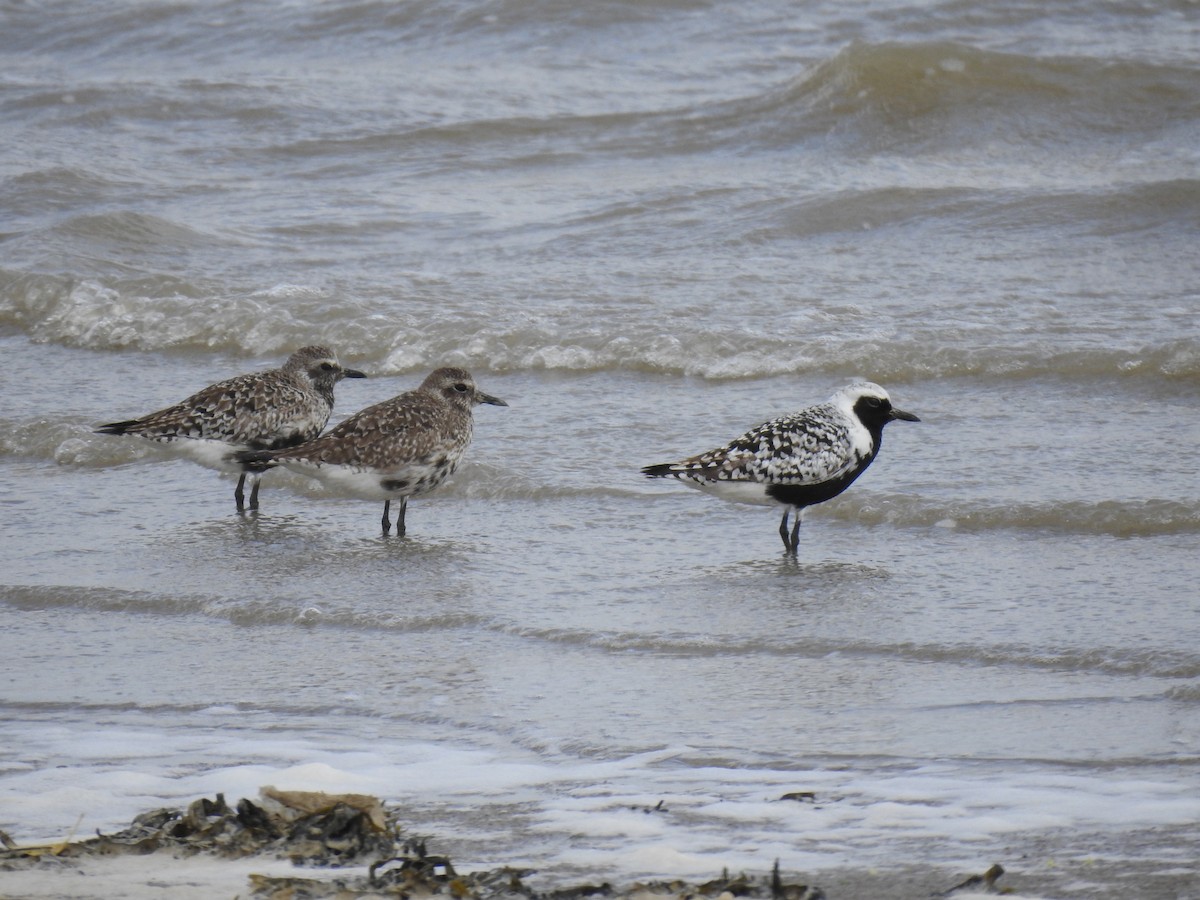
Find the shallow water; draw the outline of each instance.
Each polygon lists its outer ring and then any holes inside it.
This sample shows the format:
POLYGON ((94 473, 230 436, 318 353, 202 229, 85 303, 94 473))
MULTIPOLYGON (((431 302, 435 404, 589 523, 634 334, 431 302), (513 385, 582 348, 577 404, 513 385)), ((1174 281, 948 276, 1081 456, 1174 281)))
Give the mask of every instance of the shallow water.
POLYGON ((1200 567, 1200 353, 1197 21, 1188 4, 834 4, 798 11, 788 4, 336 4, 48 5, 4 11, 0 168, 0 380, 0 535, 0 828, 27 842, 121 826, 141 810, 214 792, 252 796, 260 785, 377 792, 469 868, 514 862, 566 877, 709 876, 722 867, 805 871, 920 863, 1047 876, 1057 896, 1113 896, 1129 887, 1076 876, 1097 856, 1161 875, 1158 896, 1186 896, 1200 810, 1200 687, 1196 582, 1200 567), (321 341, 373 377, 339 385, 336 418, 416 385, 433 366, 459 363, 511 407, 477 409, 475 445, 449 485, 410 506, 405 539, 380 537, 377 505, 337 497, 297 475, 269 473, 258 515, 235 514, 230 480, 92 427, 162 407, 219 378, 276 365, 296 346, 321 341), (697 453, 861 376, 881 382, 923 422, 890 425, 878 462, 845 495, 808 513, 797 560, 782 556, 774 511, 732 505, 638 476, 640 466, 697 453), (813 790, 814 804, 777 799, 813 790))

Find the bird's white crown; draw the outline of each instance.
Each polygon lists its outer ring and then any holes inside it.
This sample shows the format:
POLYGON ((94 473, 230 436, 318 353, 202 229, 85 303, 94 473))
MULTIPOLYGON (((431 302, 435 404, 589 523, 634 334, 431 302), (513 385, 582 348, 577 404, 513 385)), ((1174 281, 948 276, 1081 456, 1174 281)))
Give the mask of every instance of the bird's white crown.
POLYGON ((856 402, 865 397, 869 397, 890 402, 890 397, 886 390, 877 384, 863 381, 850 384, 840 389, 829 399, 830 403, 848 415, 852 415, 856 402))

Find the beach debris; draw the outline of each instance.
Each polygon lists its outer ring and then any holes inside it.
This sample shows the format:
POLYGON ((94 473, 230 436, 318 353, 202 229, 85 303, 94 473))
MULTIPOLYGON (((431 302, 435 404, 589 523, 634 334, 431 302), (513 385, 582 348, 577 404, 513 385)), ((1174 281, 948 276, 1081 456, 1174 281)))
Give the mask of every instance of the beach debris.
POLYGON ((791 801, 812 803, 816 804, 816 793, 813 791, 794 791, 782 795, 778 800, 785 801, 791 801))
POLYGON ((771 878, 771 895, 774 900, 824 900, 824 893, 818 888, 805 885, 785 884, 782 879, 779 860, 776 859, 773 866, 771 878))
POLYGON ((653 806, 641 806, 635 805, 630 808, 633 810, 640 810, 645 813, 648 814, 659 812, 664 813, 669 812, 669 809, 665 807, 665 800, 661 799, 653 806))
POLYGON ((205 853, 234 858, 271 853, 304 865, 344 865, 394 855, 399 831, 393 817, 376 798, 363 795, 288 791, 262 788, 258 804, 243 798, 231 809, 222 794, 196 800, 185 809, 159 809, 138 815, 127 829, 78 841, 68 840, 49 845, 21 847, 0 851, 0 859, 85 856, 89 855, 144 854, 165 850, 194 854, 205 853))
MULTIPOLYGON (((369 867, 368 878, 373 887, 388 885, 401 885, 410 890, 419 887, 453 884, 458 876, 449 858, 445 856, 428 854, 425 839, 412 839, 404 842, 401 848, 401 854, 377 861, 369 867)), ((451 891, 458 897, 459 891, 451 891)))
MULTIPOLYGON (((261 788, 257 800, 241 799, 231 808, 222 794, 195 800, 184 809, 157 809, 138 815, 128 827, 116 833, 37 846, 8 846, 0 850, 0 870, 46 865, 77 865, 87 857, 164 852, 177 858, 203 854, 233 860, 259 855, 288 859, 297 865, 326 868, 318 877, 249 875, 250 894, 263 900, 362 900, 369 898, 445 898, 449 900, 589 900, 608 897, 629 900, 825 900, 820 888, 784 882, 777 860, 770 875, 731 874, 725 869, 719 878, 700 884, 681 881, 650 881, 619 888, 606 881, 535 890, 527 881, 536 871, 508 866, 466 874, 459 872, 448 856, 429 851, 425 837, 402 837, 396 814, 373 796, 282 790, 269 786, 261 788)), ((644 812, 667 812, 662 801, 644 812)))
POLYGON ((462 900, 585 900, 592 898, 622 898, 626 900, 732 900, 743 897, 764 900, 826 900, 820 888, 784 883, 777 862, 771 876, 731 875, 726 869, 719 878, 698 885, 680 880, 639 882, 620 890, 609 882, 589 883, 548 890, 535 889, 524 881, 535 871, 508 867, 467 874, 457 873, 447 857, 428 854, 424 841, 406 841, 399 855, 372 865, 366 878, 339 878, 334 881, 285 877, 250 876, 254 895, 269 900, 312 900, 335 897, 339 900, 363 900, 378 897, 412 898, 438 896, 462 900))
POLYGON ((637 883, 629 889, 611 892, 613 896, 619 896, 628 900, 652 900, 669 897, 675 900, 731 900, 744 897, 754 900, 825 900, 825 896, 819 887, 797 884, 790 884, 783 881, 777 860, 769 876, 754 876, 743 873, 732 875, 726 868, 719 877, 700 884, 678 881, 637 883))
POLYGON ((273 811, 281 817, 292 820, 328 809, 337 803, 342 803, 357 809, 368 815, 380 831, 387 827, 388 819, 382 803, 372 795, 348 793, 335 794, 309 791, 284 791, 269 785, 260 788, 259 794, 263 807, 273 811))
POLYGON ((1007 889, 996 887, 995 882, 1006 872, 1000 864, 994 864, 981 875, 972 875, 960 883, 944 891, 936 893, 932 896, 939 897, 947 897, 961 890, 981 890, 997 893, 1008 893, 1007 889))

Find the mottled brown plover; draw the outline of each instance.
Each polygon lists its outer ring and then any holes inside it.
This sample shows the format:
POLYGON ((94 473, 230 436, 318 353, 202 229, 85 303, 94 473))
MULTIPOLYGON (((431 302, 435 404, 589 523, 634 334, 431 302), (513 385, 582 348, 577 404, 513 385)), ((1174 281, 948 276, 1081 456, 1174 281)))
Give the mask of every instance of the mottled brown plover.
POLYGON ((343 421, 320 438, 290 449, 239 453, 236 458, 252 472, 280 465, 321 481, 357 498, 384 501, 382 528, 385 535, 390 531, 390 501, 401 502, 396 522, 397 534, 404 535, 407 499, 430 492, 455 471, 473 435, 473 408, 481 403, 507 407, 506 402, 479 390, 468 372, 460 368, 445 367, 432 372, 418 388, 362 410, 343 421))
MULTIPOLYGON (((363 378, 365 373, 341 366, 332 350, 321 346, 308 346, 295 351, 280 369, 247 374, 213 384, 174 405, 137 419, 110 423, 96 428, 97 433, 136 436, 168 445, 175 452, 207 467, 240 475, 234 495, 238 510, 244 510, 246 470, 232 458, 237 451, 284 449, 316 438, 329 420, 333 408, 335 384, 346 377, 363 378)), ((249 509, 258 508, 258 476, 253 474, 249 509)))

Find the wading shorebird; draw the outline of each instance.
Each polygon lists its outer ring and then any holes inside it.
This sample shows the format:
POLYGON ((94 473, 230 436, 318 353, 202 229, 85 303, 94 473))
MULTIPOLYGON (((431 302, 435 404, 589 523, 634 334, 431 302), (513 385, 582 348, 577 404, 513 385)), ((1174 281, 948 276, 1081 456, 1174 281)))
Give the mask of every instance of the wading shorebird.
MULTIPOLYGON (((329 420, 334 402, 334 386, 344 378, 365 378, 365 373, 341 366, 332 350, 322 346, 310 346, 299 349, 278 369, 238 376, 209 386, 174 405, 142 417, 103 425, 96 429, 98 434, 133 435, 169 446, 172 451, 209 468, 240 475, 234 494, 238 511, 245 509, 244 487, 248 474, 232 457, 239 451, 278 449, 301 444, 318 436, 329 420)), ((249 475, 252 480, 249 509, 258 509, 258 475, 249 475)))
POLYGON ((473 408, 481 403, 507 407, 506 402, 479 390, 468 372, 459 368, 445 367, 432 372, 419 387, 354 414, 317 439, 291 449, 240 453, 236 459, 253 472, 279 465, 321 481, 361 499, 384 501, 382 528, 385 535, 391 530, 389 515, 392 499, 400 502, 396 525, 398 535, 406 533, 405 515, 408 498, 431 492, 455 471, 473 435, 473 408))
POLYGON ((788 553, 797 553, 802 509, 831 499, 845 490, 868 468, 880 450, 884 426, 893 420, 920 421, 916 415, 894 408, 887 392, 877 384, 861 381, 838 390, 828 401, 764 423, 723 446, 678 462, 646 466, 641 471, 649 477, 675 477, 689 486, 727 500, 760 505, 782 504, 785 508, 779 531, 788 553), (794 509, 796 518, 789 534, 788 519, 794 509))

